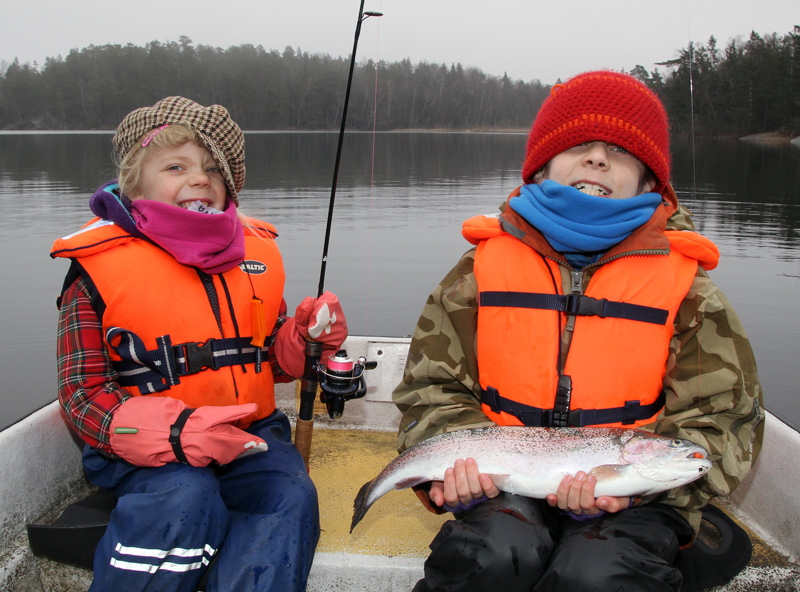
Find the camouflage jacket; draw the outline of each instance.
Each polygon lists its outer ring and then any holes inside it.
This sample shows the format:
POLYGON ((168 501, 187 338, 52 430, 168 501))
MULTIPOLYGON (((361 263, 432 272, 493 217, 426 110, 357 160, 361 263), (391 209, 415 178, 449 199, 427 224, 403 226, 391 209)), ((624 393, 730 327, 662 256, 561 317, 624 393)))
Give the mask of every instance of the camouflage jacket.
MULTIPOLYGON (((715 465, 702 479, 644 500, 670 504, 685 517, 697 532, 700 524, 700 510, 712 497, 728 495, 748 473, 760 450, 764 423, 763 400, 754 357, 741 322, 725 296, 709 278, 705 270, 700 269, 676 316, 664 383, 667 403, 655 422, 643 427, 663 435, 688 439, 706 447, 715 465)), ((393 399, 402 414, 399 435, 399 451, 442 432, 493 424, 481 410, 476 344, 478 286, 473 271, 475 249, 465 254, 428 298, 413 335, 403 380, 394 390, 393 399)), ((690 212, 680 206, 669 189, 674 207, 667 210, 661 221, 651 219, 644 232, 636 232, 602 258, 647 246, 656 249, 669 249, 662 230, 694 230, 690 212)), ((551 248, 542 235, 505 205, 501 219, 512 217, 514 225, 525 230, 529 244, 561 265, 562 294, 570 290, 569 264, 551 248)), ((585 284, 592 280, 588 267, 584 277, 585 284)))

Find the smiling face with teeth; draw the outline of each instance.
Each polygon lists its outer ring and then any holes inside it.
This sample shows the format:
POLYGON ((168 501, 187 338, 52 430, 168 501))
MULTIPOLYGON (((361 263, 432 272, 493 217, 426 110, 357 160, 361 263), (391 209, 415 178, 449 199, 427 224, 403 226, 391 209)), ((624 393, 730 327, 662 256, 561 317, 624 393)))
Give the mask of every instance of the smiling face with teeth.
POLYGON ((643 163, 622 147, 601 141, 590 141, 570 148, 555 156, 534 178, 535 183, 548 179, 567 186, 571 186, 587 194, 618 199, 625 199, 651 191, 655 184, 643 163))
POLYGON ((198 201, 217 210, 225 210, 227 191, 225 182, 217 164, 208 150, 190 140, 177 146, 156 147, 151 145, 141 167, 141 175, 136 189, 129 196, 130 200, 147 199, 186 208, 193 202, 198 201))

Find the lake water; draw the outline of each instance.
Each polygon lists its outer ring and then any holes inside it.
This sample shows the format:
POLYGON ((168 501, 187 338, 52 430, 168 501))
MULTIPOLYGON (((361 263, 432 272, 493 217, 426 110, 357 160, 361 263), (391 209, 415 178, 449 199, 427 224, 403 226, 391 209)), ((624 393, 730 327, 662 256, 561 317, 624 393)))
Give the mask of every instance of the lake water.
MULTIPOLYGON (((353 335, 405 336, 411 333, 426 297, 469 246, 460 236, 461 221, 477 213, 492 213, 518 183, 526 134, 386 133, 376 135, 352 133, 345 138, 325 285, 341 297, 353 335)), ((696 142, 694 163, 689 142, 674 141, 673 181, 680 200, 695 212, 698 228, 719 245, 723 260, 711 276, 729 297, 744 323, 756 352, 767 408, 796 429, 800 428, 800 377, 798 324, 800 320, 800 149, 789 146, 766 148, 735 141, 705 140, 696 142)), ((55 355, 56 299, 68 264, 48 258, 53 239, 74 230, 90 217, 87 199, 100 183, 114 176, 108 133, 0 133, 0 270, 3 279, 0 294, 0 429, 7 426, 56 398, 55 355)), ((337 139, 336 133, 247 133, 247 181, 240 197, 243 210, 276 225, 287 271, 286 299, 291 311, 305 295, 316 295, 337 139)))

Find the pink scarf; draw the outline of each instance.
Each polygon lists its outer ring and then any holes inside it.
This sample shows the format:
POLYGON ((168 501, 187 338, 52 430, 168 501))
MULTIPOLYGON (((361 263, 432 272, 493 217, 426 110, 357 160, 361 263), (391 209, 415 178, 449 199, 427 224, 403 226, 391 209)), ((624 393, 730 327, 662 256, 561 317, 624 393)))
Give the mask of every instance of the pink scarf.
POLYGON ((223 273, 233 268, 244 260, 244 229, 236 213, 236 207, 232 199, 228 197, 225 211, 213 215, 184 209, 176 206, 146 199, 139 199, 132 202, 132 214, 138 230, 172 255, 179 263, 199 268, 209 274, 223 273))

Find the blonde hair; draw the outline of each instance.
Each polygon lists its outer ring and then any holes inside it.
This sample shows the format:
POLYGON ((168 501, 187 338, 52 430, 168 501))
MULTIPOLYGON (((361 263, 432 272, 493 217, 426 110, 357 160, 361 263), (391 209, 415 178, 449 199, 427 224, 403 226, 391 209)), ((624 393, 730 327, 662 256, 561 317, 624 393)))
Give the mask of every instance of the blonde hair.
MULTIPOLYGON (((180 122, 161 129, 152 136, 147 146, 141 146, 144 139, 154 131, 151 131, 141 137, 134 145, 119 161, 117 165, 118 184, 123 195, 129 196, 137 190, 140 180, 144 161, 148 153, 147 148, 151 146, 158 148, 168 148, 177 147, 191 141, 203 149, 207 150, 198 133, 187 124, 180 122)), ((253 234, 262 238, 274 238, 262 230, 252 217, 245 214, 237 207, 237 216, 245 227, 249 228, 253 234)))
POLYGON ((181 122, 168 126, 156 132, 150 139, 146 147, 141 145, 144 140, 154 132, 150 131, 137 140, 133 146, 119 161, 117 167, 118 180, 121 193, 130 196, 138 190, 143 164, 147 156, 149 147, 160 148, 172 148, 180 146, 188 142, 193 142, 202 148, 206 148, 197 132, 188 125, 181 122))

